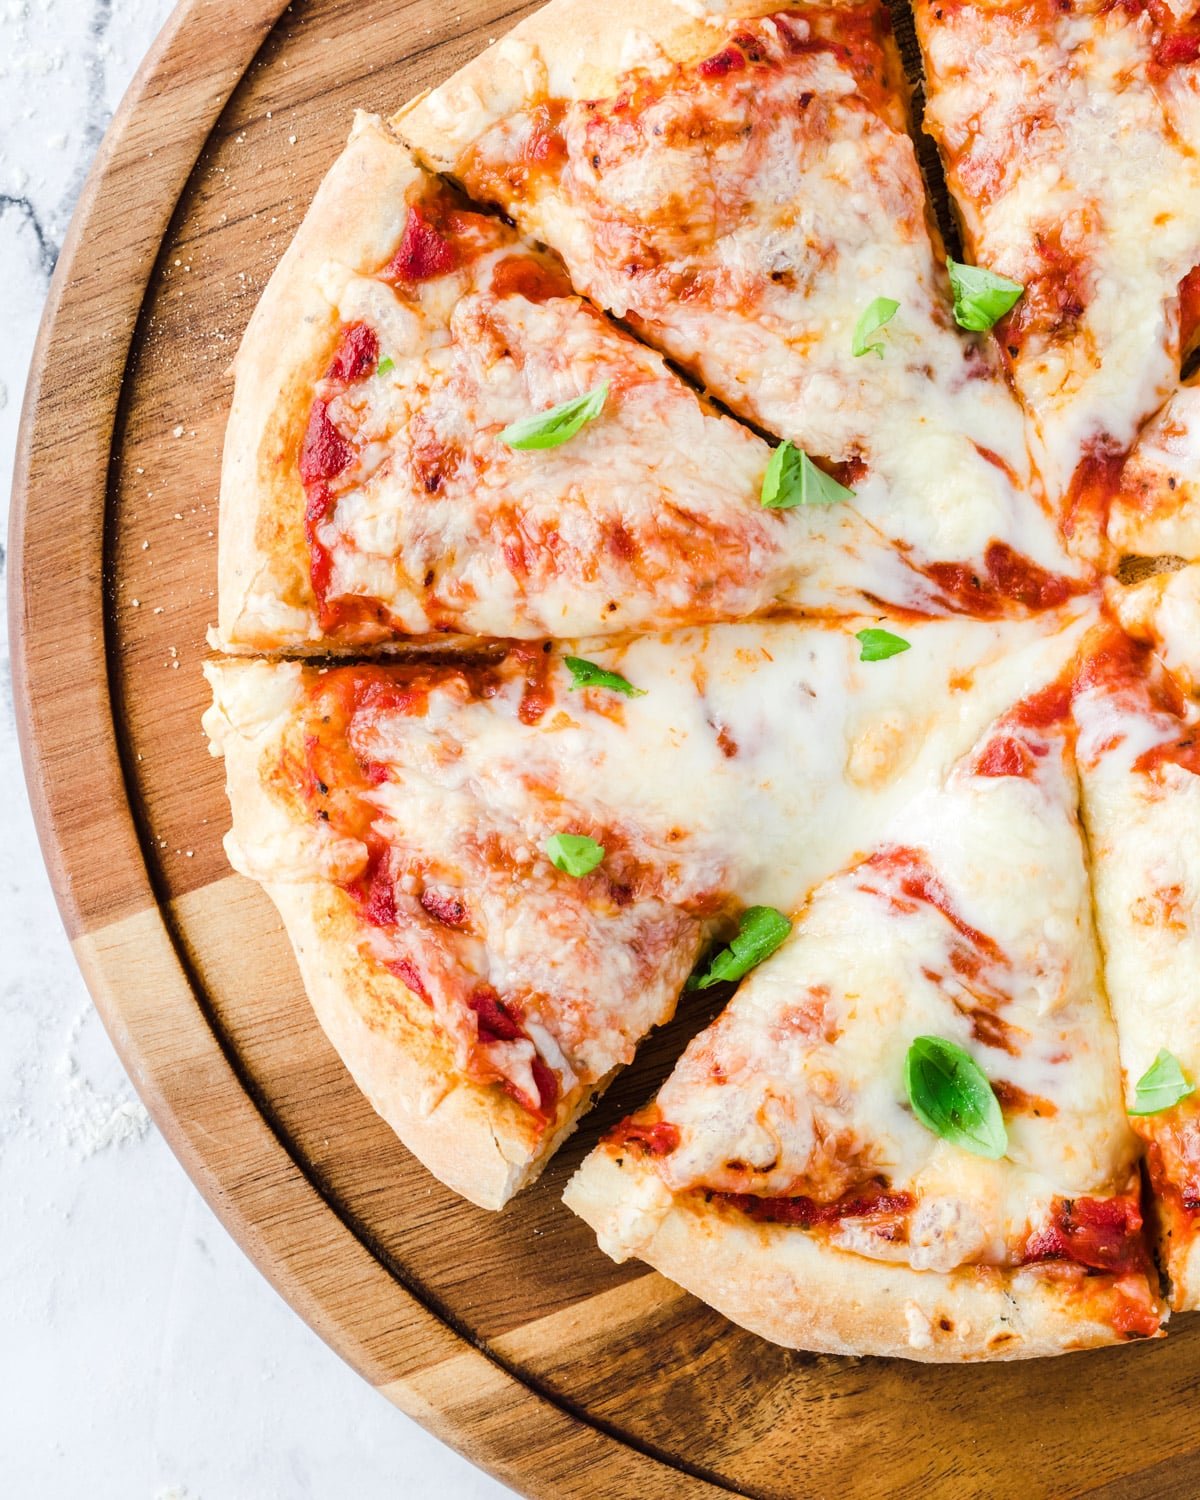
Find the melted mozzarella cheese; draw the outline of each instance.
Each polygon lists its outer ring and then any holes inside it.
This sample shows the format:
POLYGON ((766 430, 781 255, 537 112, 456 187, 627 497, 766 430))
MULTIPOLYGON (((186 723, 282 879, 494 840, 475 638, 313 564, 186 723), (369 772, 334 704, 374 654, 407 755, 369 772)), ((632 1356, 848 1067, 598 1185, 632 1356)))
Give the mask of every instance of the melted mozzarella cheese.
POLYGON ((1140 423, 1164 401, 1177 382, 1179 363, 1177 287, 1196 262, 1200 238, 1200 101, 1190 69, 1177 68, 1175 82, 1157 86, 1152 79, 1154 38, 1149 13, 1111 6, 1029 7, 970 2, 943 9, 923 0, 918 15, 928 81, 926 122, 945 152, 950 183, 975 261, 1024 284, 1069 273, 1070 288, 1036 313, 1031 335, 1014 362, 1014 379, 1040 431, 1043 471, 1053 490, 1064 493, 1082 456, 1096 444, 1128 448, 1140 423))
POLYGON ((354 464, 335 478, 336 504, 316 530, 332 561, 331 600, 382 600, 398 630, 416 635, 441 629, 503 637, 571 636, 667 628, 684 623, 749 617, 780 604, 819 614, 861 607, 868 598, 938 608, 928 582, 851 505, 765 510, 759 499, 770 450, 758 436, 707 406, 653 352, 622 334, 578 298, 558 295, 539 302, 493 286, 516 254, 536 273, 543 265, 498 222, 487 231, 498 244, 453 274, 425 282, 406 296, 382 279, 327 266, 323 288, 345 324, 368 324, 392 366, 386 374, 329 388, 329 418, 353 444, 354 464), (498 436, 507 426, 592 390, 606 380, 611 385, 602 415, 560 448, 513 451, 498 436))
POLYGON ((518 113, 485 131, 458 170, 471 191, 500 201, 528 230, 563 254, 574 283, 668 352, 732 408, 815 455, 866 465, 854 482, 856 506, 874 525, 927 560, 980 558, 997 538, 1052 569, 1065 566, 1055 529, 1034 498, 1021 412, 978 341, 961 337, 951 325, 945 280, 931 243, 923 184, 898 93, 882 118, 863 101, 854 73, 830 51, 789 53, 778 26, 802 35, 809 24, 799 10, 751 26, 776 63, 768 69, 746 67, 707 87, 690 69, 629 75, 633 108, 607 98, 568 105, 563 128, 566 162, 558 173, 513 174, 536 116, 518 113), (858 319, 877 296, 896 300, 900 308, 879 336, 883 357, 851 352, 858 319))
POLYGON ((1054 1198, 1123 1190, 1135 1165, 1134 1141, 1122 1117, 1116 1039, 1100 985, 1083 849, 1075 816, 1076 783, 1061 729, 1045 734, 1034 776, 977 775, 968 756, 939 787, 923 790, 883 826, 875 855, 816 889, 789 942, 746 981, 718 1022, 694 1041, 657 1098, 662 1117, 681 1129, 681 1143, 658 1166, 671 1188, 806 1194, 828 1202, 878 1175, 916 1200, 907 1237, 900 1241, 849 1218, 832 1233, 842 1248, 943 1272, 966 1262, 1004 1263, 1019 1255, 1030 1227, 1046 1221, 1054 1198), (984 1161, 927 1131, 907 1105, 904 1054, 919 1034, 958 1042, 1010 1098, 1007 1159, 984 1161), (915 894, 931 880, 932 897, 915 894))
MULTIPOLYGON (((369 937, 376 957, 414 967, 442 1023, 466 1054, 475 1029, 464 1000, 483 983, 552 1038, 573 1079, 594 1081, 631 1056, 637 1040, 670 1012, 713 921, 760 901, 795 911, 813 885, 868 846, 882 821, 943 773, 996 712, 1057 675, 1076 648, 1084 621, 1066 614, 1050 634, 1047 619, 1011 624, 1000 639, 991 625, 956 619, 905 626, 912 649, 886 662, 861 663, 854 628, 775 624, 717 627, 588 652, 647 693, 630 701, 603 690, 570 691, 568 673, 555 657, 547 687, 550 703, 536 722, 525 722, 526 677, 519 663, 509 665, 486 695, 472 697, 454 668, 434 674, 423 713, 383 708, 352 719, 349 743, 359 762, 387 769, 381 783, 362 793, 374 808, 374 833, 388 845, 397 919, 369 937), (579 881, 552 868, 545 841, 558 832, 585 833, 607 850, 600 876, 579 881), (447 926, 422 902, 429 892, 462 905, 465 920, 447 926)), ((258 880, 352 879, 367 867, 367 846, 335 835, 306 809, 291 812, 290 839, 258 838, 268 819, 249 828, 231 770, 235 825, 230 852, 258 880)), ((246 667, 233 668, 210 726, 215 734, 236 722, 262 762, 301 710, 296 667, 261 669, 286 674, 292 697, 263 721, 246 667)), ((527 1070, 532 1056, 515 1055, 499 1061, 527 1070)), ((525 1073, 506 1074, 524 1090, 525 1073)))
POLYGON ((1182 386, 1140 433, 1135 448, 1122 469, 1119 490, 1111 506, 1107 529, 1108 539, 1121 553, 1145 556, 1174 555, 1193 560, 1200 558, 1200 386, 1182 386))
POLYGON ((1134 1101, 1134 1085, 1163 1047, 1175 1054, 1190 1077, 1200 1077, 1200 1009, 1195 1002, 1196 977, 1200 972, 1200 777, 1169 761, 1152 770, 1138 769, 1139 757, 1186 734, 1200 719, 1194 707, 1182 718, 1155 709, 1143 695, 1108 689, 1101 684, 1078 697, 1075 713, 1080 725, 1079 752, 1085 822, 1091 847, 1095 901, 1109 993, 1118 1025, 1129 1100, 1134 1101))

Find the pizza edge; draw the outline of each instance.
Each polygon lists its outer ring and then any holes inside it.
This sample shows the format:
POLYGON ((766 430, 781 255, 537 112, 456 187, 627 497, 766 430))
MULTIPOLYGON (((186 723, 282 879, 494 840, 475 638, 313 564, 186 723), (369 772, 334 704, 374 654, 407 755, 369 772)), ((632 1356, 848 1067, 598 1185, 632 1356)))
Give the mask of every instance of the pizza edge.
MULTIPOLYGON (((782 1346, 834 1354, 887 1356, 925 1362, 1006 1361, 1050 1355, 1124 1342, 1113 1321, 1124 1295, 1116 1278, 1090 1278, 1086 1304, 1077 1293, 1078 1279, 1063 1279, 1039 1266, 1004 1268, 968 1266, 946 1274, 875 1261, 824 1245, 791 1227, 736 1223, 706 1207, 701 1196, 690 1202, 673 1195, 647 1161, 602 1144, 587 1157, 564 1191, 563 1202, 596 1232, 601 1248, 618 1262, 634 1255, 740 1325, 782 1346)), ((1168 1308, 1156 1297, 1152 1306, 1161 1338, 1168 1308)))
POLYGON ((269 279, 247 327, 234 362, 235 381, 222 461, 218 553, 218 629, 209 644, 231 653, 329 650, 331 643, 320 630, 303 528, 294 523, 305 511, 306 499, 296 462, 310 414, 313 390, 333 356, 342 322, 338 309, 320 290, 321 270, 331 263, 374 271, 395 250, 395 205, 421 178, 420 169, 377 117, 359 111, 345 148, 326 174, 293 239, 269 279))

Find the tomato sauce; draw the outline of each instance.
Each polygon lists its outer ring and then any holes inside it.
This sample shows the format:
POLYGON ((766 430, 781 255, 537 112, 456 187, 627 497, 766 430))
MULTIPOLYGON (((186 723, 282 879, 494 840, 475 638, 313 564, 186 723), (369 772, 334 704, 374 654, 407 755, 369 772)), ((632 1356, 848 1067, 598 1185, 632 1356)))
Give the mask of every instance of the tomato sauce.
POLYGON ((626 1117, 605 1137, 606 1145, 621 1149, 633 1149, 644 1155, 656 1157, 668 1155, 678 1147, 680 1140, 680 1132, 674 1124, 650 1116, 648 1111, 638 1116, 626 1117))
POLYGON ((428 218, 422 206, 414 204, 410 206, 400 244, 384 272, 385 279, 412 284, 448 273, 456 267, 458 260, 454 246, 428 218))
POLYGON ((1137 1200, 1130 1195, 1104 1199, 1086 1197, 1054 1199, 1048 1224, 1030 1233, 1021 1256, 1024 1263, 1052 1260, 1066 1260, 1096 1271, 1118 1274, 1149 1272, 1151 1263, 1143 1234, 1143 1216, 1137 1200))
POLYGON ((805 1196, 761 1197, 749 1194, 713 1193, 710 1201, 725 1204, 759 1223, 787 1225, 805 1229, 833 1226, 848 1218, 895 1218, 909 1214, 915 1205, 915 1199, 908 1193, 890 1191, 882 1187, 870 1187, 848 1193, 831 1202, 821 1202, 805 1196))
POLYGON ((1033 612, 1059 607, 1072 597, 1087 591, 1091 585, 1050 572, 1003 542, 994 541, 986 548, 982 572, 964 563, 930 563, 919 569, 935 586, 945 606, 979 618, 996 618, 1005 614, 1013 604, 1033 612))

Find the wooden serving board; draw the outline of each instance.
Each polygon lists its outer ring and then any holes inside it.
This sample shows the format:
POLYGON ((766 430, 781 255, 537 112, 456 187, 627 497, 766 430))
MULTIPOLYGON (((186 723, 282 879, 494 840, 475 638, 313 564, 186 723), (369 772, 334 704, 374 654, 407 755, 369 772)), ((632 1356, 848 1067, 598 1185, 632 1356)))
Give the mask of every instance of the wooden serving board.
POLYGON ((258 889, 230 873, 220 843, 228 819, 220 765, 208 757, 198 721, 207 697, 199 669, 214 605, 218 470, 232 356, 257 295, 346 135, 355 105, 386 113, 451 70, 522 15, 499 0, 306 0, 183 0, 136 80, 101 151, 56 274, 29 391, 13 512, 15 689, 35 810, 64 917, 100 1011, 158 1125, 230 1231, 301 1315, 395 1404, 524 1493, 549 1500, 710 1496, 1190 1496, 1200 1492, 1200 1319, 1181 1319, 1169 1341, 1017 1366, 945 1368, 789 1353, 753 1338, 637 1264, 615 1268, 558 1199, 565 1180, 604 1126, 650 1091, 701 1016, 667 1030, 535 1186, 497 1217, 460 1202, 413 1161, 358 1094, 310 1014, 279 919, 258 889))

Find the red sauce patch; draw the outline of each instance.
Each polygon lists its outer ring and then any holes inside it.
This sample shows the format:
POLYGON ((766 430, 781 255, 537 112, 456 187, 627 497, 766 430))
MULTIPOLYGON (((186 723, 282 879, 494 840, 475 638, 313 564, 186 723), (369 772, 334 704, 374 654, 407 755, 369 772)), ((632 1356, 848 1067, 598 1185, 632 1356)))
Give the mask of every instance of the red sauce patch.
POLYGON ((1012 310, 997 326, 997 335, 1010 358, 1017 358, 1026 342, 1036 339, 1039 344, 1071 336, 1090 302, 1092 268, 1087 257, 1063 245, 1059 225, 1035 232, 1033 246, 1039 265, 1023 275, 1024 294, 1012 310))
POLYGON ((730 73, 744 69, 746 65, 746 58, 736 46, 731 45, 714 55, 700 62, 697 66, 697 71, 701 77, 708 78, 722 77, 730 73))
POLYGON ((532 256, 514 254, 504 258, 495 265, 492 275, 492 291, 498 297, 519 296, 532 303, 539 304, 556 298, 573 296, 573 291, 564 271, 532 256))
POLYGON ((1147 1271, 1150 1262, 1143 1234, 1143 1219, 1139 1204, 1133 1197, 1121 1196, 1105 1199, 1082 1197, 1071 1199, 1057 1198, 1053 1201, 1050 1220, 1046 1225, 1030 1234, 1023 1251, 1023 1261, 1067 1260, 1094 1270, 1119 1274, 1147 1271))
POLYGON ((428 219, 420 206, 413 204, 409 210, 400 244, 384 272, 386 278, 402 282, 415 283, 448 273, 457 265, 457 257, 454 246, 428 219))
POLYGON ((1109 513, 1114 499, 1121 489, 1121 477, 1128 453, 1107 438, 1094 441, 1085 453, 1072 476, 1063 508, 1062 528, 1067 539, 1101 537, 1106 530, 1109 513))
POLYGON ((760 1197, 750 1194, 714 1193, 711 1200, 724 1203, 760 1223, 784 1224, 806 1229, 834 1225, 847 1218, 892 1218, 908 1214, 916 1204, 911 1194, 878 1189, 851 1191, 835 1201, 823 1203, 804 1196, 760 1197))
POLYGON ((1022 740, 1002 735, 988 743, 973 768, 975 774, 985 777, 1032 777, 1037 763, 1032 753, 1022 740))
MULTIPOLYGON (((489 986, 481 986, 468 1000, 468 1006, 476 1014, 479 1043, 504 1042, 529 1039, 523 1027, 489 986)), ((520 1105, 534 1113, 547 1116, 552 1112, 560 1093, 559 1081, 553 1071, 535 1051, 530 1070, 538 1090, 538 1100, 530 1100, 509 1078, 500 1079, 503 1089, 520 1105)))
POLYGON ((530 725, 538 723, 553 702, 554 694, 551 678, 554 663, 552 653, 543 650, 540 646, 522 644, 513 648, 511 655, 525 666, 525 687, 518 710, 518 717, 523 724, 530 725))
POLYGON ((1140 755, 1134 763, 1133 770, 1146 774, 1152 774, 1165 765, 1175 765, 1193 774, 1200 775, 1200 735, 1194 730, 1188 730, 1178 737, 1154 746, 1140 755))
POLYGON ((357 322, 343 328, 338 347, 325 378, 348 384, 373 372, 378 362, 379 350, 378 338, 373 329, 365 323, 357 322))
POLYGON ((390 850, 385 848, 372 859, 363 883, 364 897, 361 908, 364 920, 374 927, 395 926, 397 919, 394 882, 390 868, 390 850))
POLYGON ((414 963, 406 957, 385 960, 385 967, 403 982, 411 991, 428 1004, 432 1005, 431 998, 414 963))
MULTIPOLYGON (((313 404, 303 441, 299 461, 300 477, 306 486, 321 484, 339 475, 352 462, 353 450, 329 417, 327 402, 318 399, 313 404)), ((328 507, 328 499, 322 501, 328 507)))
POLYGON ((493 990, 488 987, 481 987, 468 1000, 468 1007, 476 1014, 479 1039, 483 1042, 512 1041, 524 1038, 525 1034, 522 1028, 493 990))
MULTIPOLYGON (((1180 341, 1181 351, 1185 354, 1190 350, 1200 332, 1200 266, 1196 266, 1180 281, 1178 294, 1179 298, 1180 341)), ((1200 58, 1200 36, 1187 39, 1196 46, 1197 51, 1189 61, 1200 58)))
POLYGON ((419 898, 421 906, 436 920, 446 926, 460 929, 466 922, 468 914, 465 904, 459 899, 439 893, 427 887, 419 898))
POLYGON ((633 1117, 628 1117, 620 1122, 605 1138, 606 1144, 616 1148, 632 1148, 644 1155, 657 1157, 668 1155, 678 1147, 680 1140, 679 1128, 667 1121, 633 1117))
POLYGON ((1004 614, 1011 604, 1033 612, 1058 607, 1075 594, 1085 591, 1088 585, 1048 571, 1005 543, 994 540, 986 549, 982 573, 963 563, 934 563, 926 565, 921 571, 935 584, 945 604, 961 612, 983 618, 994 618, 1004 614))

